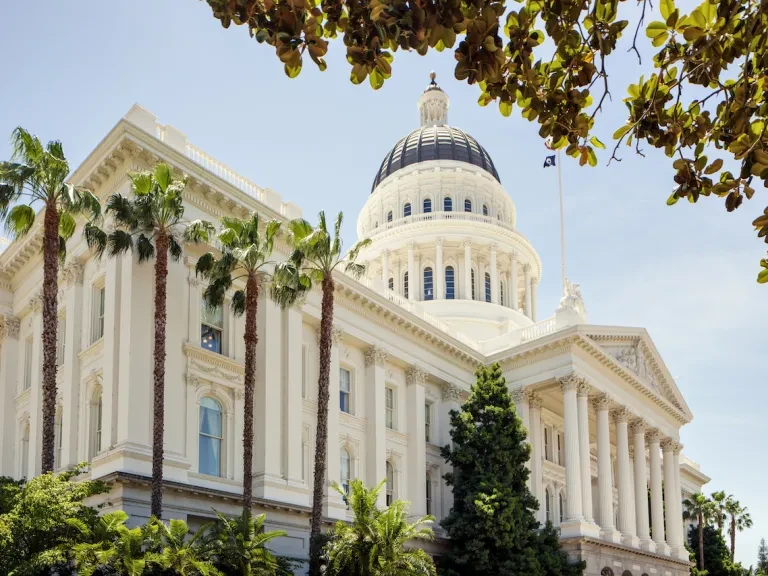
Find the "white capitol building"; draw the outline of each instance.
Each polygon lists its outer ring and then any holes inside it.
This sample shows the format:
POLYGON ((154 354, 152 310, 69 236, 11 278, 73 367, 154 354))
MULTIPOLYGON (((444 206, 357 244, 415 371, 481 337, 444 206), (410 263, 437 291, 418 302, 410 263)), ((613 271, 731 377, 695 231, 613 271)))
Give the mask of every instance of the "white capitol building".
MULTIPOLYGON (((337 275, 329 421, 328 478, 345 483, 356 477, 370 485, 387 478, 382 506, 391 498, 407 499, 415 516, 430 512, 439 520, 449 512, 453 499, 442 478, 446 471, 439 447, 450 442, 448 414, 465 399, 479 364, 500 363, 532 445, 530 488, 541 504, 538 517, 559 527, 564 548, 575 558, 587 560, 587 576, 681 576, 690 570, 680 501, 710 480, 681 453, 680 430, 693 416, 645 329, 590 325, 578 287, 570 284, 557 311, 539 314, 535 297, 543 266, 535 249, 519 230, 514 200, 505 192, 489 153, 469 134, 447 124, 449 98, 433 81, 417 101, 422 125, 398 142, 385 156, 357 222, 358 237, 373 240, 359 257, 368 267, 363 280, 337 275)), ((96 260, 78 234, 73 237, 61 275, 56 466, 64 468, 89 459, 92 476, 112 485, 107 507, 126 509, 137 524, 148 517, 151 467, 153 296, 153 268, 130 257, 96 260)), ((237 513, 242 486, 243 317, 234 317, 226 304, 217 314, 204 310, 194 264, 204 247, 188 246, 184 259, 170 265, 168 280, 164 516, 184 518, 195 528, 214 512, 237 513)), ((254 510, 267 513, 268 527, 285 529, 289 536, 276 541, 277 552, 301 558, 307 556, 317 389, 320 294, 313 292, 299 308, 283 311, 266 297, 259 304, 254 463, 254 510)), ((187 217, 214 221, 226 214, 244 216, 255 210, 270 218, 285 220, 301 216, 301 209, 242 177, 189 142, 179 129, 159 124, 153 114, 136 105, 113 128, 72 175, 73 183, 91 187, 101 197, 131 191, 127 174, 165 160, 187 176, 187 217)), ((31 234, 10 244, 0 256, 0 475, 30 477, 40 472, 41 414, 41 231, 39 218, 31 234)), ((326 512, 330 520, 348 517, 345 506, 329 488, 326 512)), ((288 246, 278 242, 275 259, 287 257, 288 246)))

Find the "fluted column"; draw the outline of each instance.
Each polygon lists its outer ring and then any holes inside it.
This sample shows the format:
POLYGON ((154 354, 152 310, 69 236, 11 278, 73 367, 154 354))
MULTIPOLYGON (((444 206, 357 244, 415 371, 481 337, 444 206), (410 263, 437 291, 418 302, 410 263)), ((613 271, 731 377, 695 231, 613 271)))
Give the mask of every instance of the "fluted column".
POLYGON ((497 262, 497 245, 492 243, 490 254, 490 266, 491 288, 491 302, 494 304, 499 304, 499 293, 500 287, 497 262))
POLYGON ((16 317, 0 315, 0 471, 0 475, 18 478, 22 476, 28 477, 28 470, 22 470, 23 463, 26 456, 21 454, 22 447, 20 423, 15 420, 15 404, 14 399, 23 387, 23 372, 19 373, 19 367, 23 371, 23 362, 20 357, 23 352, 23 341, 20 349, 19 342, 20 320, 16 317))
POLYGON ((527 317, 532 319, 533 316, 532 311, 532 296, 531 292, 532 288, 531 279, 531 265, 526 263, 523 267, 524 272, 525 294, 525 314, 527 317))
POLYGON ((418 367, 412 367, 406 371, 406 411, 408 442, 407 452, 408 458, 408 485, 405 499, 411 502, 410 512, 418 517, 426 514, 425 488, 426 482, 426 455, 425 426, 424 417, 426 373, 418 367))
POLYGON ((445 293, 444 269, 443 262, 443 238, 436 238, 436 250, 434 283, 435 299, 445 299, 445 293))
POLYGON ((532 321, 537 322, 537 294, 538 278, 531 278, 531 316, 532 321))
POLYGON ((519 310, 518 284, 517 255, 515 251, 510 254, 510 305, 513 310, 519 310))
POLYGON ((530 411, 530 429, 532 450, 531 461, 531 490, 533 494, 537 499, 539 503, 538 520, 544 524, 546 521, 546 514, 545 505, 543 501, 543 484, 542 480, 543 472, 543 446, 541 418, 542 399, 536 394, 532 394, 529 399, 530 411))
POLYGON ((634 486, 636 526, 640 547, 651 552, 655 551, 655 545, 650 538, 648 507, 648 493, 645 439, 646 426, 642 420, 635 420, 630 427, 634 449, 634 486))
POLYGON ((472 268, 471 245, 471 240, 467 239, 463 240, 464 254, 464 298, 468 300, 472 300, 472 289, 471 272, 472 268))
POLYGON ((408 243, 408 299, 412 301, 416 301, 417 284, 415 262, 415 250, 416 246, 415 242, 412 241, 408 243))
MULTIPOLYGON (((284 339, 284 363, 283 367, 285 384, 284 421, 283 430, 285 446, 283 457, 284 474, 289 484, 293 486, 302 488, 304 484, 302 477, 303 454, 302 449, 303 416, 302 383, 302 340, 303 322, 301 310, 298 306, 283 311, 284 339)), ((303 494, 301 500, 306 503, 306 498, 303 494)))
POLYGON ((565 438, 566 501, 566 512, 565 517, 566 523, 581 522, 583 517, 580 460, 577 397, 577 387, 581 380, 578 376, 572 374, 558 380, 563 394, 565 438))
POLYGON ((618 528, 622 535, 624 544, 636 547, 638 545, 633 518, 634 498, 634 490, 631 483, 628 435, 628 421, 631 414, 626 408, 622 408, 614 413, 616 425, 617 460, 617 478, 619 501, 619 524, 618 528))
POLYGON ((609 410, 611 402, 607 395, 602 395, 593 402, 596 413, 598 462, 598 486, 600 535, 604 539, 614 542, 620 541, 620 535, 615 529, 613 517, 613 494, 611 462, 609 418, 609 410))
POLYGON ((662 487, 662 479, 660 449, 660 445, 661 435, 658 430, 651 430, 648 434, 650 472, 651 506, 651 523, 653 540, 657 545, 657 552, 664 553, 666 546, 664 523, 664 517, 662 487))
POLYGON ((682 543, 682 526, 680 496, 677 486, 677 477, 679 468, 675 471, 675 463, 674 452, 679 444, 671 438, 667 438, 660 444, 663 452, 664 487, 665 522, 667 537, 667 542, 671 549, 670 553, 674 556, 680 556, 682 543))
POLYGON ((388 287, 389 271, 389 257, 390 251, 386 249, 381 251, 382 277, 382 282, 385 289, 388 287))
POLYGON ((589 417, 588 396, 590 388, 585 381, 579 384, 577 391, 579 431, 580 464, 582 495, 582 501, 584 512, 584 517, 587 522, 594 523, 592 499, 592 483, 590 455, 589 417))
MULTIPOLYGON (((528 442, 531 441, 530 416, 529 403, 529 393, 521 388, 513 392, 512 395, 513 400, 516 406, 516 411, 521 420, 523 425, 526 429, 528 442)), ((529 459, 526 463, 526 467, 531 471, 531 460, 529 459)), ((531 489, 531 475, 529 475, 528 485, 531 489)))
MULTIPOLYGON (((385 381, 386 377, 385 366, 388 356, 385 351, 377 347, 371 347, 365 353, 366 377, 366 439, 367 447, 366 484, 374 486, 386 477, 386 440, 385 417, 385 381)), ((379 495, 378 504, 382 508, 385 504, 386 492, 382 490, 379 495)))
POLYGON ((686 555, 685 542, 686 538, 685 528, 682 521, 682 497, 680 479, 680 454, 683 448, 682 443, 676 442, 673 448, 673 465, 675 481, 674 501, 676 506, 676 513, 675 517, 676 525, 676 539, 675 546, 679 559, 686 559, 686 555))

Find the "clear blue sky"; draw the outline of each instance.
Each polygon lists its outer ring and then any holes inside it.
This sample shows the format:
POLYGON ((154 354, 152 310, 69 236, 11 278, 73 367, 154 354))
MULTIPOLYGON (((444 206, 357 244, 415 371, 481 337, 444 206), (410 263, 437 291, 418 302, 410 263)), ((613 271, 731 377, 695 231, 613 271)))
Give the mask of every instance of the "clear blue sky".
MULTIPOLYGON (((10 156, 6 136, 19 124, 47 139, 60 138, 74 169, 134 102, 139 102, 165 122, 185 132, 191 141, 258 184, 273 189, 302 207, 310 219, 321 209, 346 213, 345 238, 348 244, 355 240, 355 222, 382 158, 394 143, 419 123, 415 104, 433 68, 452 101, 449 122, 468 131, 488 149, 518 210, 518 227, 532 242, 545 264, 539 299, 540 317, 549 316, 560 298, 558 216, 555 170, 541 170, 545 151, 535 125, 515 116, 504 119, 493 105, 482 109, 476 104, 478 89, 453 80, 453 54, 449 51, 424 57, 399 52, 394 59, 394 76, 379 92, 350 83, 342 44, 332 44, 328 71, 320 74, 310 61, 298 79, 288 80, 270 47, 249 39, 245 29, 222 30, 205 3, 191 0, 136 0, 128 2, 42 0, 38 2, 3 2, 0 8, 0 55, 6 71, 0 96, 0 159, 10 156)), ((580 168, 573 162, 564 163, 569 278, 581 284, 592 324, 646 326, 696 417, 681 433, 686 452, 713 479, 706 491, 724 489, 750 508, 756 527, 738 536, 736 557, 748 566, 754 562, 760 536, 768 536, 768 499, 765 494, 768 391, 764 383, 768 317, 768 287, 756 286, 757 262, 765 251, 749 224, 767 203, 764 188, 734 214, 727 214, 718 198, 666 208, 673 173, 666 157, 648 149, 645 160, 623 150, 623 162, 605 166, 609 154, 603 152, 599 168, 580 168)), ((608 144, 615 128, 624 123, 623 86, 643 73, 624 40, 609 62, 613 99, 596 132, 608 144)))

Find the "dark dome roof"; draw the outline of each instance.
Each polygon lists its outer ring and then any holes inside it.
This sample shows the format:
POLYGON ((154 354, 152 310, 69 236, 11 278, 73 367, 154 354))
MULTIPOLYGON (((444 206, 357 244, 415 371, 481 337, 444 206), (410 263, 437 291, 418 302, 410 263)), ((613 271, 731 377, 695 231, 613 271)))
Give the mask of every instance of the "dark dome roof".
POLYGON ((432 160, 453 160, 468 163, 484 169, 500 182, 500 178, 488 153, 474 138, 458 128, 443 125, 441 126, 427 126, 416 129, 399 141, 385 157, 373 182, 372 191, 386 178, 397 171, 411 165, 432 160))

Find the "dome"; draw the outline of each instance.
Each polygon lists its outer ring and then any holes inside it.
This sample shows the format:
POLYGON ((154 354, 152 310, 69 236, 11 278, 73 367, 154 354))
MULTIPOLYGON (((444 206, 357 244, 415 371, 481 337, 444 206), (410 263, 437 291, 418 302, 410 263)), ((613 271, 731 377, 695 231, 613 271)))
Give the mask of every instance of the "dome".
POLYGON ((486 170, 500 183, 500 179, 493 162, 487 152, 474 138, 458 128, 445 125, 431 125, 418 128, 399 141, 385 157, 373 182, 372 193, 379 183, 392 174, 408 166, 431 160, 452 160, 471 164, 486 170))

